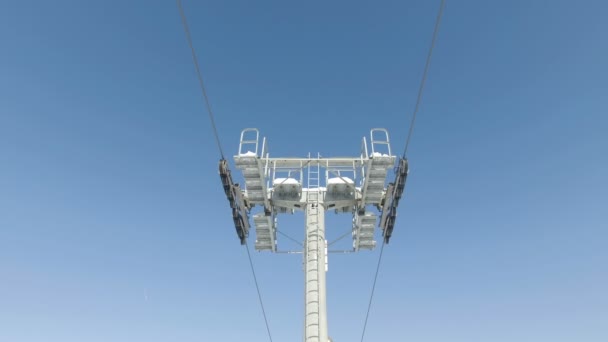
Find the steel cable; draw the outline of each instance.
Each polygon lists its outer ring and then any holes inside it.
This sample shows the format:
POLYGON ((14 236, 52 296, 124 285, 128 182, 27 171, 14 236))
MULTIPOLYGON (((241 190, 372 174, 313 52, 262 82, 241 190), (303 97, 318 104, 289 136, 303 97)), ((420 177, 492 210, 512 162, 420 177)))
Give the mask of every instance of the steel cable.
MULTIPOLYGON (((191 51, 193 62, 195 67, 196 73, 204 100, 217 145, 222 160, 226 160, 225 159, 218 132, 216 125, 214 116, 207 93, 205 87, 197 56, 193 45, 191 35, 184 10, 180 0, 176 0, 178 9, 180 14, 185 34, 191 51)), ((260 289, 250 253, 248 244, 245 244, 248 258, 257 293, 268 335, 270 342, 272 342, 272 338, 266 313, 264 307, 260 289)))

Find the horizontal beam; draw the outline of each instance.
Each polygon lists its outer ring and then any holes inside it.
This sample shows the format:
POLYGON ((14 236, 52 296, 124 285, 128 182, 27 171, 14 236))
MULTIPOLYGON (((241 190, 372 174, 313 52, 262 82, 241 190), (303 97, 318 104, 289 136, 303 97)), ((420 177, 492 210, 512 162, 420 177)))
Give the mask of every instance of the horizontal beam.
MULTIPOLYGON (((308 166, 335 167, 341 167, 350 168, 355 167, 359 168, 365 165, 369 158, 363 156, 354 158, 350 157, 318 158, 263 158, 265 157, 259 158, 260 161, 267 162, 271 165, 281 168, 302 168, 308 166)), ((239 159, 243 156, 238 155, 234 156, 235 160, 239 159)))

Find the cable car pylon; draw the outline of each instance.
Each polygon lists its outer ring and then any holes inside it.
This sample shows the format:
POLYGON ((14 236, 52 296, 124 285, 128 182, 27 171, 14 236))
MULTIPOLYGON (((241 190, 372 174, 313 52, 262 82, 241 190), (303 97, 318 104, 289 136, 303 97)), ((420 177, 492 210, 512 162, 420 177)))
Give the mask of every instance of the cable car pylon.
POLYGON ((234 182, 225 159, 219 161, 219 172, 223 188, 231 207, 236 232, 241 244, 245 244, 249 233, 249 216, 252 215, 256 233, 255 250, 278 252, 277 221, 280 214, 291 214, 298 210, 305 212, 305 239, 301 252, 304 259, 304 285, 305 291, 304 342, 328 342, 326 275, 328 268, 328 243, 326 239, 325 213, 330 210, 340 213, 352 215, 352 248, 349 252, 374 249, 377 245, 374 238, 376 225, 380 228, 385 244, 389 241, 393 231, 399 202, 403 194, 408 171, 407 159, 400 158, 395 168, 397 157, 392 154, 388 131, 380 128, 371 129, 369 141, 363 136, 360 154, 353 157, 325 158, 321 157, 269 157, 265 138, 261 138, 258 129, 246 128, 241 133, 238 153, 234 157, 235 167, 240 170, 244 179, 244 188, 234 182), (396 170, 394 183, 386 184, 391 169, 396 170), (261 208, 254 213, 256 206, 261 208))

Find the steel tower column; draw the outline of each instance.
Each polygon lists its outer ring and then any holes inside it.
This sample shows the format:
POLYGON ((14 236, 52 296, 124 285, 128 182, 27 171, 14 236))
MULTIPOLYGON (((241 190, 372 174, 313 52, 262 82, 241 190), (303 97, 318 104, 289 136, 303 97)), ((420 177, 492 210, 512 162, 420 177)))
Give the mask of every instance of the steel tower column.
POLYGON ((322 195, 317 187, 316 189, 308 189, 308 198, 305 211, 306 217, 306 238, 304 258, 305 268, 305 327, 304 342, 328 342, 328 336, 326 296, 326 248, 324 215, 325 211, 322 202, 322 195))

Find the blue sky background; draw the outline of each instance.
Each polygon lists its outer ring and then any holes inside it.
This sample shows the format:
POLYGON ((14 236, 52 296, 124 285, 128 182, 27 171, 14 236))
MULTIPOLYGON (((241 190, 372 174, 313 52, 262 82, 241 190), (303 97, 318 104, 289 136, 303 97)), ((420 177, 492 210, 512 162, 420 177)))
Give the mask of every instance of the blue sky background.
MULTIPOLYGON (((238 243, 217 174, 218 155, 174 1, 93 1, 4 1, 0 5, 0 305, 0 342, 48 341, 267 341, 244 247, 238 243)), ((409 152, 411 170, 395 233, 385 253, 365 341, 471 342, 608 341, 608 135, 608 23, 604 1, 448 1, 419 118, 409 152)), ((267 138, 273 156, 321 153, 326 156, 357 155, 361 137, 374 127, 389 127, 394 150, 402 150, 439 1, 257 1, 184 2, 224 148, 230 156, 236 152, 241 128, 258 127, 267 138)), ((330 334, 336 342, 359 340, 379 250, 355 255, 331 255, 328 277, 330 334)), ((274 341, 299 341, 302 335, 303 285, 300 256, 253 253, 274 341)), ((350 230, 350 216, 327 217, 330 239, 350 230)), ((280 230, 301 237, 302 215, 280 218, 280 230)), ((294 246, 282 238, 284 249, 294 246)))

